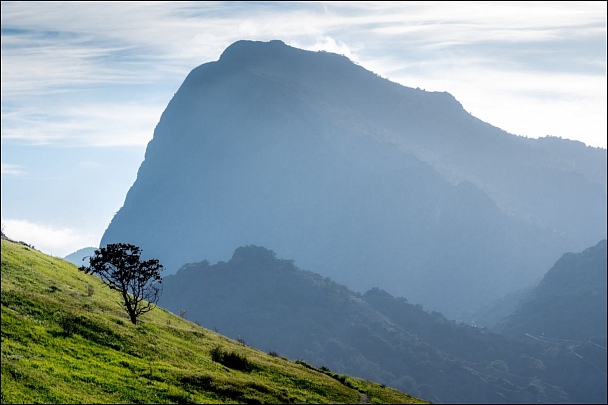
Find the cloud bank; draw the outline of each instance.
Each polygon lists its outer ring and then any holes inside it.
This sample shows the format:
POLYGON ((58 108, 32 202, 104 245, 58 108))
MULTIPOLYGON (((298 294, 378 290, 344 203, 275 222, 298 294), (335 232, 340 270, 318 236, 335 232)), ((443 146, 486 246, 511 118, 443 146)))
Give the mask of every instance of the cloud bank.
POLYGON ((98 238, 90 234, 82 234, 78 230, 67 228, 54 228, 45 224, 30 222, 26 220, 12 219, 2 219, 2 225, 3 231, 6 236, 17 241, 23 241, 45 253, 57 257, 64 257, 84 246, 96 246, 98 243, 98 238))
MULTIPOLYGON (((129 106, 137 96, 127 98, 120 89, 137 85, 155 87, 166 84, 158 94, 154 113, 135 116, 130 121, 156 119, 152 124, 133 124, 142 128, 152 128, 164 107, 187 73, 199 64, 217 59, 225 47, 239 39, 271 40, 278 39, 297 47, 341 53, 374 72, 408 86, 450 92, 478 117, 511 132, 536 137, 549 134, 582 139, 595 146, 605 146, 606 110, 606 3, 600 2, 312 2, 290 3, 226 2, 178 2, 58 3, 2 2, 2 107, 24 121, 28 121, 27 99, 45 97, 68 101, 81 96, 92 120, 104 120, 104 114, 95 112, 99 98, 85 92, 100 87, 106 88, 104 96, 118 104, 129 106), (568 112, 564 104, 586 106, 568 112), (545 112, 538 117, 527 113, 531 109, 545 112), (555 100, 548 94, 558 94, 555 100), (581 109, 588 113, 581 117, 581 109)), ((27 134, 11 120, 6 138, 34 142, 55 140, 55 124, 46 133, 27 134)), ((134 131, 133 140, 115 139, 117 145, 142 143, 141 133, 134 131)), ((85 136, 93 144, 107 144, 111 141, 89 133, 85 136)), ((86 128, 91 120, 84 120, 75 112, 71 121, 86 128)), ((65 128, 66 137, 77 141, 78 128, 65 128)), ((47 119, 60 121, 65 115, 49 113, 47 119)))

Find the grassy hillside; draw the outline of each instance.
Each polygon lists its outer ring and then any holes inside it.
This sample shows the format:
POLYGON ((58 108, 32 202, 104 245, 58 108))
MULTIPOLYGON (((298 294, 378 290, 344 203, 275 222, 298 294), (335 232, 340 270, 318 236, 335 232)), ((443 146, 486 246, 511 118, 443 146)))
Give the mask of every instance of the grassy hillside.
POLYGON ((302 361, 293 362, 274 353, 268 354, 229 339, 158 308, 142 317, 139 325, 133 326, 118 304, 119 296, 107 288, 96 277, 80 273, 75 266, 63 260, 50 257, 22 244, 2 240, 1 263, 2 286, 1 291, 1 402, 6 403, 305 403, 421 403, 425 402, 381 385, 312 367, 302 361))

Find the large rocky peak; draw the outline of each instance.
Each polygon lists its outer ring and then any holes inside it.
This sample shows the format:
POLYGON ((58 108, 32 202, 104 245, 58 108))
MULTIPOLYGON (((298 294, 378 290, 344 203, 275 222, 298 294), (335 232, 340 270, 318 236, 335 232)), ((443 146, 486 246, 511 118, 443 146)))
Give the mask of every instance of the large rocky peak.
POLYGON ((388 81, 341 56, 332 53, 304 51, 277 41, 264 42, 240 41, 228 47, 218 61, 202 64, 189 74, 161 117, 135 182, 100 243, 123 242, 136 244, 149 254, 160 259, 170 274, 188 262, 227 260, 237 246, 267 246, 282 257, 293 258, 301 267, 319 272, 362 292, 375 285, 453 317, 540 278, 563 251, 577 251, 606 236, 606 151, 563 140, 549 142, 514 136, 472 117, 448 92, 426 92, 388 81))

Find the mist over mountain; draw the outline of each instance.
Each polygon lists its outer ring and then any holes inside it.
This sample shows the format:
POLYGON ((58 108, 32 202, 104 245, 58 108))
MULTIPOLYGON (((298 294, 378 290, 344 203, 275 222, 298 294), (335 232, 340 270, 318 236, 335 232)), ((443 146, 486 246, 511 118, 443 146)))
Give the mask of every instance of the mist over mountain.
POLYGON ((302 51, 279 42, 238 41, 227 48, 218 60, 194 68, 170 102, 156 127, 136 180, 102 238, 101 243, 124 242, 140 246, 146 254, 158 258, 172 274, 183 264, 202 260, 225 261, 236 247, 253 244, 270 247, 281 255, 361 292, 376 286, 454 318, 531 283, 542 276, 564 251, 579 251, 606 237, 606 150, 556 138, 531 139, 511 135, 470 115, 452 95, 444 92, 428 92, 393 83, 334 53, 302 51))
MULTIPOLYGON (((361 295, 316 273, 301 270, 290 260, 279 259, 274 252, 258 246, 247 246, 236 249, 230 261, 211 264, 207 261, 185 265, 174 275, 165 277, 159 305, 202 325, 267 352, 274 352, 293 359, 302 359, 318 367, 326 366, 333 371, 364 377, 430 400, 435 403, 602 403, 606 401, 605 363, 600 360, 606 351, 597 345, 605 342, 595 339, 596 345, 581 341, 574 349, 583 359, 573 353, 571 343, 564 345, 527 338, 523 341, 512 339, 478 328, 448 320, 438 312, 429 313, 404 299, 375 287, 361 295)), ((560 313, 555 313, 552 318, 559 321, 560 313)))

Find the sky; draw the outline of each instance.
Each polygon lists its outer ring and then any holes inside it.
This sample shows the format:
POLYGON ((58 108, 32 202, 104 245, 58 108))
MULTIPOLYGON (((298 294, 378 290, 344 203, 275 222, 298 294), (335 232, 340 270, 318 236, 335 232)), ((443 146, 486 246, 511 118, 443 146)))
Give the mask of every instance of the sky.
POLYGON ((225 48, 237 40, 279 40, 298 48, 339 53, 367 69, 403 86, 450 93, 473 115, 512 134, 534 138, 550 135, 580 141, 591 147, 607 148, 606 38, 607 2, 172 2, 1 2, 1 218, 3 232, 12 239, 23 241, 50 255, 63 257, 83 247, 96 246, 136 178, 147 145, 167 104, 192 68, 217 60, 225 48))

